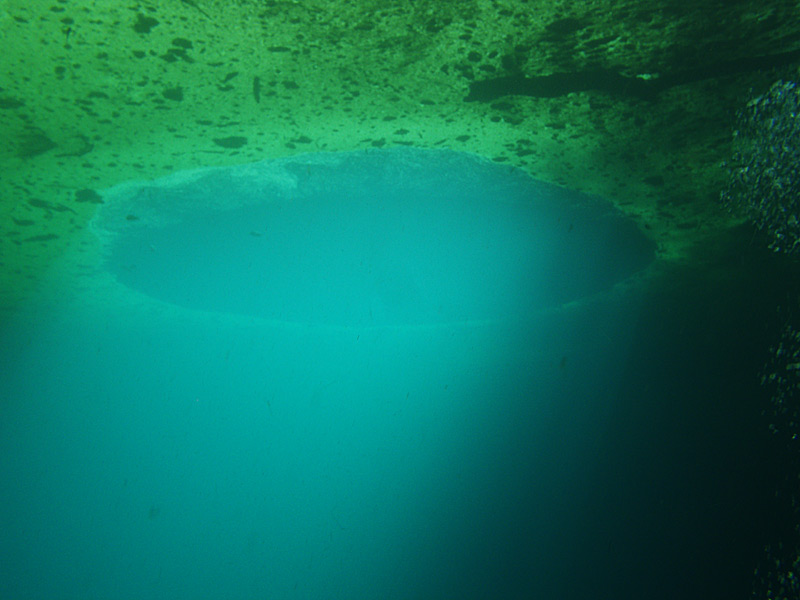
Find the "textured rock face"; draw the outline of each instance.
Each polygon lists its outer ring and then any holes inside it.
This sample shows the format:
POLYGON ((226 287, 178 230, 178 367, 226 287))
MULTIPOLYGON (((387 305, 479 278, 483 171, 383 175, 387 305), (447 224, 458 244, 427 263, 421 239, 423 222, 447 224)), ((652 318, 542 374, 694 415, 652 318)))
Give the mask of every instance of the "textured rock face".
POLYGON ((69 250, 83 251, 78 239, 97 206, 75 198, 80 189, 102 189, 131 179, 152 179, 182 169, 246 163, 304 152, 403 146, 465 150, 527 171, 536 178, 605 197, 635 217, 658 243, 660 257, 676 257, 700 237, 730 221, 716 202, 721 182, 719 162, 729 154, 730 116, 750 88, 763 91, 776 78, 748 60, 794 50, 798 24, 794 2, 722 3, 699 7, 683 2, 666 2, 657 10, 636 0, 564 3, 545 0, 389 2, 204 0, 142 4, 134 10, 120 2, 11 0, 0 7, 0 34, 6 43, 0 80, 0 109, 5 143, 1 145, 0 255, 4 258, 0 295, 27 289, 52 262, 69 250), (549 98, 507 94, 487 102, 463 102, 469 92, 495 80, 544 82, 549 98), (78 213, 30 209, 31 198, 69 206, 78 213), (655 99, 626 95, 625 91, 662 89, 655 99), (751 66, 747 74, 731 74, 724 65, 751 66))

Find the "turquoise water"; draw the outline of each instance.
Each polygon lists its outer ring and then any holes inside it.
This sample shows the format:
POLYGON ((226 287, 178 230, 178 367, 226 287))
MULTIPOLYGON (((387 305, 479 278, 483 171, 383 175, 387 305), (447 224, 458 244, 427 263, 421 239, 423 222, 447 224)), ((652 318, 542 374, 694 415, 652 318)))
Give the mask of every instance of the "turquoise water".
POLYGON ((654 245, 607 202, 534 181, 520 171, 457 152, 397 149, 380 151, 309 155, 233 168, 198 171, 150 183, 124 185, 106 193, 109 204, 97 217, 94 227, 109 241, 108 267, 120 282, 175 304, 220 312, 254 315, 274 321, 337 326, 395 326, 494 321, 525 320, 537 312, 604 290, 652 262, 654 245))
POLYGON ((698 403, 709 394, 728 395, 738 380, 721 385, 716 371, 686 368, 708 358, 707 346, 688 359, 646 301, 641 285, 611 287, 649 265, 654 250, 629 222, 603 202, 532 181, 515 171, 464 155, 403 151, 302 157, 227 170, 203 171, 109 190, 93 227, 104 243, 105 260, 94 276, 97 283, 60 307, 42 307, 4 325, 0 358, 3 417, 0 426, 0 531, 0 596, 10 598, 560 598, 629 597, 652 585, 651 599, 711 591, 721 574, 742 572, 742 550, 719 533, 732 526, 751 545, 751 526, 740 524, 756 500, 738 494, 752 482, 742 480, 741 455, 749 455, 753 441, 739 432, 741 411, 724 417, 698 403))

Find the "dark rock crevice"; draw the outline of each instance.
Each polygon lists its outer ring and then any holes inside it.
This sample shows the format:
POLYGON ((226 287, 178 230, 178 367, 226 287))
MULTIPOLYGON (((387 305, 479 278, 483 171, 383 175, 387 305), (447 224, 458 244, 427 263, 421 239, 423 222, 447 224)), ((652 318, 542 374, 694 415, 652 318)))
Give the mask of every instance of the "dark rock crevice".
POLYGON ((623 75, 618 70, 601 68, 581 71, 530 77, 522 75, 514 75, 472 82, 465 100, 488 102, 504 96, 515 95, 550 98, 591 90, 622 96, 645 99, 654 99, 660 92, 675 86, 716 78, 734 76, 745 73, 783 67, 800 61, 800 49, 766 56, 745 57, 673 73, 668 73, 647 79, 640 77, 623 75))

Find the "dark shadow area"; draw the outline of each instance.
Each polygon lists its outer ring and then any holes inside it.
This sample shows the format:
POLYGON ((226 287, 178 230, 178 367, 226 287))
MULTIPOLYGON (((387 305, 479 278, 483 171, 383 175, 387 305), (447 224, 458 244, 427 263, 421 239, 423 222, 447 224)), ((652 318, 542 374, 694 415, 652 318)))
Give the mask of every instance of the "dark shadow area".
POLYGON ((704 264, 701 268, 684 267, 665 277, 644 303, 614 418, 616 446, 610 448, 609 470, 596 473, 604 491, 599 506, 615 506, 616 515, 610 519, 590 518, 586 524, 604 523, 613 531, 621 552, 598 552, 603 570, 620 573, 618 588, 606 597, 631 597, 635 589, 645 589, 647 598, 750 598, 755 567, 763 567, 764 545, 790 542, 795 523, 788 498, 777 496, 792 456, 768 428, 770 400, 760 382, 760 372, 782 327, 780 307, 798 294, 798 266, 762 248, 749 245, 753 233, 745 227, 716 242, 713 255, 698 247, 704 264), (650 546, 653 538, 659 539, 658 559, 636 550, 650 546))
POLYGON ((504 96, 515 95, 551 98, 584 91, 597 91, 620 96, 644 99, 655 99, 658 94, 672 87, 705 80, 738 75, 756 71, 768 70, 795 64, 800 58, 800 49, 766 56, 743 57, 733 61, 726 61, 672 73, 667 72, 651 79, 622 75, 618 69, 592 69, 575 72, 563 72, 540 76, 527 76, 520 74, 471 82, 465 101, 489 102, 504 96))

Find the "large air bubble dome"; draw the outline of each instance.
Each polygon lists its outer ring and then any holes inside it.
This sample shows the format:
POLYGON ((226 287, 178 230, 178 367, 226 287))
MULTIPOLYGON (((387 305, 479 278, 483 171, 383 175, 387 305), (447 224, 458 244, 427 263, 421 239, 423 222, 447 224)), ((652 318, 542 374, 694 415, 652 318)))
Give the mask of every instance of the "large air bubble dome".
POLYGON ((276 321, 344 326, 397 326, 522 319, 533 313, 598 292, 640 270, 652 261, 655 249, 636 227, 607 201, 537 181, 517 169, 461 152, 401 148, 388 150, 309 154, 239 166, 183 172, 157 181, 128 183, 110 190, 93 226, 106 242, 107 266, 121 283, 163 301, 193 309, 250 315, 276 321))

